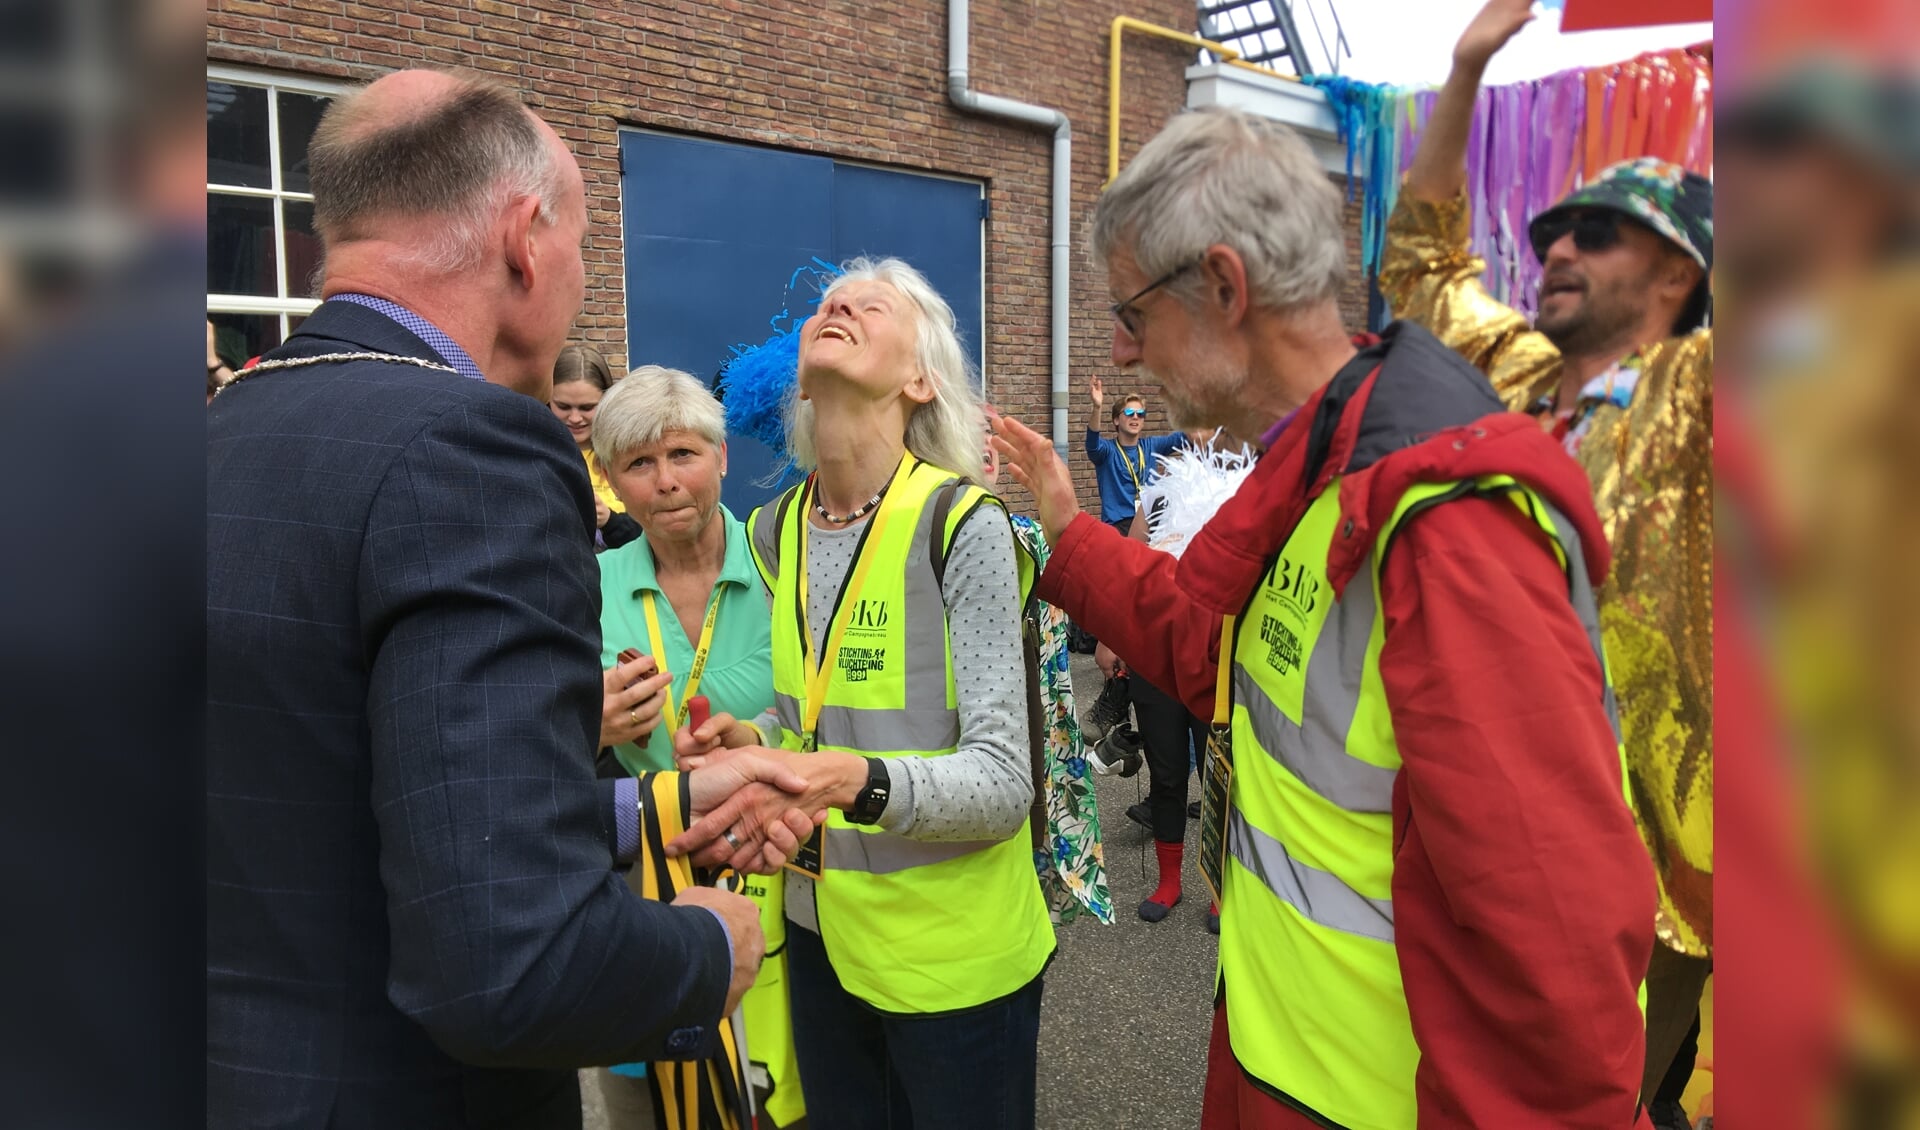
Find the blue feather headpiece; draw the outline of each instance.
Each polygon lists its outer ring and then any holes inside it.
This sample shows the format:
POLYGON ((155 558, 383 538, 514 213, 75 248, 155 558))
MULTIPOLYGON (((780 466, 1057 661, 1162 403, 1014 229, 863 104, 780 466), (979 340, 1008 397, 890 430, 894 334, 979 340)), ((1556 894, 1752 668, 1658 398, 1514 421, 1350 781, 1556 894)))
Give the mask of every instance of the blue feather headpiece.
MULTIPOLYGON (((722 367, 715 390, 725 407, 728 432, 753 437, 777 453, 787 453, 787 419, 789 405, 796 389, 800 328, 818 305, 820 295, 841 272, 839 268, 816 257, 790 276, 787 305, 769 321, 774 333, 759 345, 733 345, 733 357, 722 367), (812 291, 798 314, 790 312, 797 292, 812 291)), ((797 470, 789 460, 778 472, 776 486, 797 479, 797 470)))

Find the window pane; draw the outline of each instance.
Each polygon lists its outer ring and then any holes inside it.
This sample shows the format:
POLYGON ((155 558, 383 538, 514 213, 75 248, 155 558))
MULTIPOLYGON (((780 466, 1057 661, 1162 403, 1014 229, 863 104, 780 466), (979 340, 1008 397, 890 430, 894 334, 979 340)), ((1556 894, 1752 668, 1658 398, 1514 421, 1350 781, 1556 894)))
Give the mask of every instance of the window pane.
POLYGON ((257 198, 208 193, 208 294, 278 296, 277 261, 274 233, 274 201, 270 198, 257 198))
POLYGON ((331 101, 325 97, 282 91, 277 94, 279 103, 280 155, 283 191, 306 192, 311 191, 307 162, 308 145, 321 116, 331 101))
POLYGON ((248 361, 262 354, 280 343, 280 316, 276 314, 261 315, 224 313, 211 313, 207 316, 216 326, 216 352, 236 371, 245 366, 248 361))
POLYGON ((287 295, 291 297, 317 297, 319 279, 318 274, 322 259, 320 243, 314 231, 314 206, 311 202, 288 200, 283 203, 285 219, 285 247, 287 263, 287 295))
POLYGON ((207 87, 208 183, 260 188, 271 188, 266 90, 260 88, 209 81, 207 87))

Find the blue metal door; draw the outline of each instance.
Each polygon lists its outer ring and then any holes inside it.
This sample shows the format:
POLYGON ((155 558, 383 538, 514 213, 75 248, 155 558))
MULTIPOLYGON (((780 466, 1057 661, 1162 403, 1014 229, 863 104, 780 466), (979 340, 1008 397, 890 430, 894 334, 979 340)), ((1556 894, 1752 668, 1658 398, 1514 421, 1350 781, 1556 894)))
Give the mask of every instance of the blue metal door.
MULTIPOLYGON (((839 263, 859 255, 901 257, 923 272, 954 308, 963 342, 977 369, 981 361, 983 190, 981 183, 865 167, 792 152, 627 130, 621 134, 622 201, 629 365, 653 363, 684 369, 710 381, 738 346, 758 344, 793 317, 805 317, 817 295, 789 295, 790 280, 816 259, 839 263)), ((773 493, 760 483, 785 460, 751 438, 736 436, 729 441, 730 471, 722 499, 740 517, 773 493)))

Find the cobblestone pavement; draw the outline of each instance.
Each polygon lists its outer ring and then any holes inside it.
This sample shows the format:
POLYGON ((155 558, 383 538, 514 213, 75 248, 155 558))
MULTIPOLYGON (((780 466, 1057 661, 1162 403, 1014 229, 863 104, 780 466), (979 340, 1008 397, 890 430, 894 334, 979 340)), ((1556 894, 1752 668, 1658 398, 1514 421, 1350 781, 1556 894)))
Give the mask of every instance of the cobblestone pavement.
MULTIPOLYGON (((1040 1130, 1189 1130, 1198 1124, 1216 950, 1216 939, 1204 930, 1208 896, 1193 861, 1197 834, 1190 820, 1184 897, 1172 914, 1156 925, 1139 920, 1135 908, 1158 883, 1150 834, 1125 816, 1125 807, 1145 797, 1146 770, 1131 779, 1095 778, 1116 921, 1108 928, 1083 918, 1058 929, 1059 951, 1046 977, 1038 1071, 1039 1087, 1037 1122, 1040 1130)), ((1073 676, 1083 712, 1099 689, 1101 678, 1090 657, 1074 655, 1073 676)), ((607 1130, 606 1114, 587 1072, 582 1077, 587 1130, 607 1130)), ((1189 780, 1189 798, 1198 799, 1197 787, 1189 780)))

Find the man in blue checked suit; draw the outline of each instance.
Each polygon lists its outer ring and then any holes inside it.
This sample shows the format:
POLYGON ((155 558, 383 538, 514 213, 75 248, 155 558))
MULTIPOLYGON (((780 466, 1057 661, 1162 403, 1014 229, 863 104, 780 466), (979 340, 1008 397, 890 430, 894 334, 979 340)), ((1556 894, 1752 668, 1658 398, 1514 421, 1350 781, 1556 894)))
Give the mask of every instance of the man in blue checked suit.
MULTIPOLYGON (((585 202, 581 172, 557 135, 506 89, 475 77, 400 71, 333 105, 309 151, 317 221, 326 249, 325 301, 290 340, 218 396, 208 413, 207 1029, 209 1125, 227 1127, 578 1127, 577 1066, 714 1055, 718 1027, 751 982, 764 949, 755 906, 740 896, 694 887, 669 904, 637 899, 611 865, 649 855, 697 813, 806 783, 763 762, 671 780, 596 782, 592 766, 602 706, 592 495, 576 447, 544 405, 554 361, 583 302, 585 202)), ((798 812, 770 829, 733 829, 696 859, 769 869, 813 826, 798 812)))

